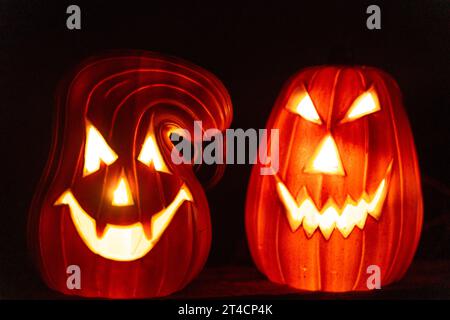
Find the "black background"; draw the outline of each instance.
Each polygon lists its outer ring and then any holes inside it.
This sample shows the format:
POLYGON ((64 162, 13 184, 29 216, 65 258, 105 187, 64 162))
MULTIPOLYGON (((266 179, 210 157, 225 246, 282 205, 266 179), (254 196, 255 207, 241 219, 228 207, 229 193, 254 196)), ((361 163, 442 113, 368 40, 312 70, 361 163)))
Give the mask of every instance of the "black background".
MULTIPOLYGON (((65 73, 87 57, 113 49, 134 49, 151 50, 183 58, 207 69, 220 78, 228 89, 234 105, 233 128, 263 128, 276 98, 284 82, 293 74, 303 67, 339 62, 338 57, 346 57, 347 62, 378 67, 392 74, 400 85, 415 138, 422 172, 425 207, 425 221, 422 237, 416 259, 436 262, 450 257, 450 117, 448 92, 449 86, 449 3, 443 0, 382 2, 378 1, 314 1, 272 2, 186 1, 106 1, 102 2, 58 1, 0 1, 0 137, 1 141, 0 200, 0 297, 27 297, 39 295, 30 292, 47 290, 34 272, 26 250, 26 223, 29 204, 47 158, 50 144, 56 86, 65 73), (79 4, 82 12, 82 31, 66 30, 66 9, 69 4, 79 4), (371 4, 379 4, 382 11, 382 30, 366 29, 366 7, 371 4)), ((244 206, 250 165, 233 165, 228 167, 223 180, 207 193, 213 222, 213 242, 207 266, 252 265, 246 243, 244 228, 244 206)))

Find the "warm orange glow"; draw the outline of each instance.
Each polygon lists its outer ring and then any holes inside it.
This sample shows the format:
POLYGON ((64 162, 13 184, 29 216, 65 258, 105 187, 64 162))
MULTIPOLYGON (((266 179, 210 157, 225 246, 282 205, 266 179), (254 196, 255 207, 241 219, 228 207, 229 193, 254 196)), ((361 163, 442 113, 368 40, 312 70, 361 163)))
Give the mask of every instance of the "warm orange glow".
POLYGON ((379 102, 375 91, 372 89, 360 95, 354 102, 347 112, 345 117, 342 122, 346 122, 351 121, 380 110, 379 102))
MULTIPOLYGON (((56 90, 54 118, 51 146, 46 164, 30 204, 27 235, 30 243, 30 252, 44 283, 62 294, 105 299, 139 299, 164 297, 181 290, 199 274, 207 259, 211 245, 212 230, 208 200, 205 194, 205 183, 211 188, 222 177, 225 166, 221 164, 206 172, 205 181, 197 173, 197 165, 189 165, 187 147, 197 155, 188 143, 201 142, 205 130, 212 128, 208 133, 224 133, 232 122, 233 108, 230 96, 222 81, 210 72, 182 59, 144 50, 122 50, 118 52, 94 55, 83 61, 66 76, 56 90), (81 283, 76 274, 72 277, 65 272, 73 272, 72 263, 81 267, 81 283), (184 132, 182 144, 169 134, 177 129, 176 133, 184 132)), ((26 117, 26 110, 15 106, 26 117)), ((218 154, 220 150, 211 147, 209 150, 218 154)), ((213 160, 221 161, 213 155, 213 160)))
MULTIPOLYGON (((299 195, 299 206, 283 182, 277 180, 277 192, 287 212, 287 217, 292 231, 294 232, 302 225, 308 237, 311 237, 318 227, 327 241, 336 228, 346 239, 356 225, 361 231, 365 224, 368 214, 378 220, 381 214, 381 210, 387 193, 387 178, 384 178, 380 183, 371 199, 365 192, 362 196, 359 201, 354 201, 349 195, 340 209, 330 197, 324 207, 319 211, 304 186, 299 195)), ((388 176, 390 173, 390 166, 388 170, 388 176)))
POLYGON ((310 173, 316 173, 338 175, 344 176, 345 174, 339 153, 335 142, 332 136, 329 134, 320 142, 313 155, 305 167, 305 172, 310 173))
MULTIPOLYGON (((269 131, 275 129, 283 130, 276 144, 279 148, 279 165, 271 176, 262 175, 260 169, 264 164, 253 167, 247 190, 245 220, 248 245, 256 266, 270 281, 306 291, 339 292, 364 291, 386 286, 402 278, 412 261, 419 242, 423 220, 423 205, 421 175, 414 140, 398 84, 388 73, 369 66, 345 65, 307 67, 298 72, 287 81, 275 102, 265 129, 269 131), (306 91, 309 95, 323 124, 318 125, 305 121, 295 110, 306 91)), ((268 146, 262 145, 259 152, 267 152, 268 146)))
POLYGON ((153 163, 155 170, 162 172, 170 173, 158 148, 155 139, 153 135, 149 135, 145 140, 143 146, 139 155, 138 160, 148 166, 153 163))
POLYGON ((132 196, 128 185, 127 180, 123 172, 122 172, 121 176, 119 180, 118 184, 113 193, 113 198, 112 205, 117 206, 129 206, 134 204, 132 196))
POLYGON ((109 146, 98 130, 91 124, 87 122, 86 127, 86 133, 85 154, 83 176, 86 176, 95 172, 100 169, 100 161, 102 161, 108 165, 112 164, 117 158, 118 156, 109 146))
POLYGON ((305 119, 309 121, 317 124, 321 124, 322 123, 320 118, 312 101, 309 95, 305 92, 304 96, 300 99, 300 101, 296 106, 295 110, 292 110, 295 112, 305 119))
POLYGON ((103 235, 99 237, 96 231, 96 221, 88 214, 82 208, 70 190, 63 193, 54 205, 68 205, 69 207, 72 220, 81 238, 91 251, 105 258, 118 261, 130 261, 138 259, 147 254, 154 246, 158 241, 170 223, 179 207, 186 201, 192 201, 192 196, 188 190, 187 186, 183 185, 170 205, 151 217, 151 238, 146 237, 142 223, 138 222, 131 225, 124 226, 120 225, 107 224, 104 231, 103 235))

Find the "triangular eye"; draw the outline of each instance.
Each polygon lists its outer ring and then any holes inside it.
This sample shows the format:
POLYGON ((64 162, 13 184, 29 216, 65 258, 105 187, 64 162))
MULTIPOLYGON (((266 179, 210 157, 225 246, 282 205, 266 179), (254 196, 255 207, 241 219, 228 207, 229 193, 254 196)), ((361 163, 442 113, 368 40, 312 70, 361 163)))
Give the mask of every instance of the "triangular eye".
POLYGON ((100 169, 100 161, 101 161, 108 165, 112 164, 118 157, 116 153, 111 149, 104 139, 100 133, 91 123, 87 122, 86 125, 86 133, 85 154, 83 176, 86 176, 95 172, 100 169))
POLYGON ((355 120, 369 114, 379 111, 380 107, 378 99, 376 94, 374 90, 370 89, 359 96, 353 103, 351 107, 350 107, 341 123, 343 123, 355 120))
POLYGON ((308 93, 305 90, 304 93, 296 98, 292 105, 289 108, 289 110, 299 115, 306 120, 318 124, 323 124, 312 101, 308 93))
POLYGON ((146 138, 143 145, 137 160, 148 166, 153 163, 155 170, 162 172, 170 173, 158 148, 157 144, 153 135, 149 134, 146 138))

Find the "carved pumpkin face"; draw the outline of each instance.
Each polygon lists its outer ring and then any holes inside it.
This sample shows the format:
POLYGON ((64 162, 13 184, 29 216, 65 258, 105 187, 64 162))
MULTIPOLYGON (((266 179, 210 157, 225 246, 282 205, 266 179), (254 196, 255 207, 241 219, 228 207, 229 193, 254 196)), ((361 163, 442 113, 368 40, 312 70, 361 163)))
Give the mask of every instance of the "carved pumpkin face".
POLYGON ((406 270, 415 251, 422 221, 422 202, 418 166, 412 136, 396 84, 389 76, 373 68, 317 67, 302 71, 290 81, 279 98, 268 123, 268 129, 279 128, 279 171, 273 176, 259 176, 256 166, 253 171, 247 199, 246 226, 252 254, 260 269, 276 282, 286 283, 299 289, 333 291, 366 290, 364 274, 367 267, 372 264, 379 265, 383 273, 382 283, 386 284, 398 279, 406 270))
MULTIPOLYGON (((158 147, 151 121, 143 123, 150 128, 139 133, 139 123, 131 123, 131 127, 118 124, 117 149, 122 151, 122 160, 108 144, 99 131, 91 122, 87 121, 83 157, 71 186, 56 200, 55 205, 67 205, 74 225, 80 237, 91 251, 107 259, 122 261, 130 261, 138 259, 147 254, 159 240, 184 201, 194 202, 189 189, 180 178, 171 174, 158 147), (147 192, 154 189, 158 185, 163 189, 160 194, 147 192), (135 159, 131 159, 133 155, 138 155, 135 159), (124 146, 120 143, 129 144, 124 146)), ((111 135, 114 140, 114 129, 110 129, 111 135)), ((126 120, 125 116, 120 116, 116 119, 126 120)))
POLYGON ((114 56, 92 61, 83 66, 63 90, 58 108, 58 121, 54 138, 54 145, 44 177, 34 199, 30 224, 30 238, 44 278, 50 286, 65 293, 89 296, 116 297, 148 297, 165 295, 181 288, 198 273, 207 257, 211 236, 208 207, 204 193, 189 165, 173 165, 171 158, 172 144, 169 137, 175 128, 190 129, 194 120, 203 120, 208 126, 223 129, 229 124, 231 107, 226 90, 214 76, 199 68, 185 62, 152 54, 139 53, 128 56, 114 56), (66 267, 71 264, 79 265, 83 274, 81 291, 70 291, 66 286, 66 267))

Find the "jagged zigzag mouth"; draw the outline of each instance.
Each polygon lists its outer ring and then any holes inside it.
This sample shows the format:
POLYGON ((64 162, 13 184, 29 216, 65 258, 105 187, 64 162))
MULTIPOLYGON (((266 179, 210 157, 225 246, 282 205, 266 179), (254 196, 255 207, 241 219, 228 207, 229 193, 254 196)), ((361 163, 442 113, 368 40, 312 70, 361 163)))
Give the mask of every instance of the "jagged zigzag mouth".
POLYGON ((357 202, 348 195, 343 205, 340 208, 331 197, 327 201, 320 211, 319 211, 304 185, 299 196, 299 201, 297 202, 281 179, 276 176, 276 190, 281 201, 286 210, 288 221, 292 231, 296 232, 301 225, 309 239, 318 228, 327 241, 336 228, 346 239, 353 230, 355 226, 362 230, 369 215, 378 220, 381 215, 383 205, 387 194, 391 172, 392 164, 392 160, 384 177, 371 197, 365 191, 357 202))

